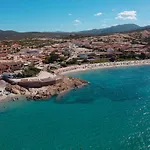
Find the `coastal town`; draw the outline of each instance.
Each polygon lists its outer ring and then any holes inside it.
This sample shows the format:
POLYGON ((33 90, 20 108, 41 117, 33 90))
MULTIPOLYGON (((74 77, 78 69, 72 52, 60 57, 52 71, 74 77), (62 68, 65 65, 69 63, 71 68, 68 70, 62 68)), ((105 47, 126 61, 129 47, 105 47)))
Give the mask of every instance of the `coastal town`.
POLYGON ((78 71, 97 68, 133 65, 150 64, 150 30, 144 30, 142 31, 138 31, 126 33, 115 33, 110 35, 92 36, 72 36, 65 38, 37 38, 18 40, 8 40, 0 41, 0 83, 1 81, 0 90, 0 97, 7 97, 11 94, 18 95, 33 95, 31 97, 35 99, 40 98, 45 98, 62 92, 69 89, 80 86, 87 83, 87 82, 64 77, 64 74, 75 70, 78 71), (37 89, 39 89, 42 91, 49 91, 49 86, 53 86, 57 84, 69 82, 70 83, 73 79, 74 84, 67 84, 59 85, 59 90, 58 88, 50 92, 40 94, 37 89), (66 88, 64 87, 69 86, 66 88))
POLYGON ((127 0, 123 1, 119 0, 1 0, 0 7, 0 111, 0 150, 150 150, 150 17, 148 12, 150 11, 150 0, 127 0))

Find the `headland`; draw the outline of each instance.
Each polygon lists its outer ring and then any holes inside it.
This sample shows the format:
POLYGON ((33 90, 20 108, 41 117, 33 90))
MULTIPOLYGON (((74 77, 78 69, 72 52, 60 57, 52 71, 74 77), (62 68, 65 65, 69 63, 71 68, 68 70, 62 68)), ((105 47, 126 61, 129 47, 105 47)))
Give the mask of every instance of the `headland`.
POLYGON ((147 60, 125 61, 119 62, 113 62, 101 63, 93 64, 75 65, 68 67, 61 68, 54 71, 54 74, 46 72, 47 71, 42 71, 35 77, 26 78, 18 79, 6 79, 5 81, 1 81, 1 93, 3 90, 3 93, 0 100, 9 99, 16 99, 16 97, 24 96, 28 99, 33 100, 49 99, 52 96, 57 95, 57 96, 64 92, 68 91, 72 89, 81 87, 87 84, 88 84, 88 82, 80 79, 74 78, 67 76, 67 74, 74 72, 79 72, 89 70, 100 69, 109 68, 120 67, 131 66, 146 65, 150 65, 150 61, 149 59, 147 60))
MULTIPOLYGON (((5 85, 5 91, 11 95, 7 98, 11 97, 14 101, 16 96, 21 97, 19 96, 24 96, 29 100, 44 100, 48 99, 52 96, 58 95, 64 92, 68 91, 72 89, 79 88, 87 84, 88 84, 88 82, 83 80, 66 76, 62 76, 53 74, 47 72, 41 71, 37 77, 24 78, 20 79, 5 79, 6 84, 5 85)), ((3 97, 4 98, 8 97, 4 94, 3 97)))

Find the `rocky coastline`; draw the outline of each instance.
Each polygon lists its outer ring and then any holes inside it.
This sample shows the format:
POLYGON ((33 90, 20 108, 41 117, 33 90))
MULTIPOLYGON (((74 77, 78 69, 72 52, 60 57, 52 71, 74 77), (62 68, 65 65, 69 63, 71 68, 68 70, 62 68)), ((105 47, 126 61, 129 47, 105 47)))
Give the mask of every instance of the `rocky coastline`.
POLYGON ((15 85, 8 83, 5 88, 5 90, 17 96, 24 96, 28 99, 26 100, 44 100, 48 99, 53 96, 58 96, 62 93, 70 90, 73 89, 79 88, 83 86, 88 84, 88 82, 77 78, 75 78, 64 76, 61 82, 57 83, 53 85, 44 86, 40 88, 26 88, 16 84, 15 85))

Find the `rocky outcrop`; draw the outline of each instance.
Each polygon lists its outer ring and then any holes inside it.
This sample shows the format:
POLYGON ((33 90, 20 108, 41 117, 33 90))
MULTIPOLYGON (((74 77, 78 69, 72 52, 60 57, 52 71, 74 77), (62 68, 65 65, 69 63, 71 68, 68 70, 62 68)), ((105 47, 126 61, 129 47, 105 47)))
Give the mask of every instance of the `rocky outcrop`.
POLYGON ((11 93, 18 95, 24 95, 28 93, 28 90, 18 85, 15 85, 7 84, 5 90, 11 93))
POLYGON ((43 99, 47 99, 51 97, 52 96, 61 94, 63 92, 76 88, 82 87, 84 85, 88 84, 88 82, 80 79, 69 77, 63 77, 63 79, 59 82, 53 85, 46 86, 39 88, 31 88, 27 89, 18 85, 15 85, 7 84, 6 89, 6 91, 10 91, 8 92, 18 95, 23 95, 27 96, 28 99, 39 100, 43 99))

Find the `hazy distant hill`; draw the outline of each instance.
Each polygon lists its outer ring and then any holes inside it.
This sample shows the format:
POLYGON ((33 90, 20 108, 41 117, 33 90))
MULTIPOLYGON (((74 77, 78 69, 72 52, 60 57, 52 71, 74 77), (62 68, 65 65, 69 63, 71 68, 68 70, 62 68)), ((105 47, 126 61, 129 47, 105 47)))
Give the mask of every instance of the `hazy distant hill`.
POLYGON ((70 34, 71 33, 59 32, 60 33, 56 32, 24 32, 24 33, 12 31, 4 31, 0 30, 0 40, 16 40, 28 38, 47 38, 56 37, 56 38, 69 36, 70 34))
POLYGON ((108 28, 100 29, 95 29, 86 31, 82 31, 79 33, 90 34, 98 35, 101 34, 107 34, 121 32, 126 32, 134 30, 137 30, 141 28, 141 27, 135 24, 123 24, 125 25, 121 25, 113 26, 108 28))
POLYGON ((76 32, 24 32, 24 33, 13 31, 4 31, 0 30, 0 40, 15 40, 27 38, 46 38, 57 37, 55 38, 63 37, 67 37, 75 35, 81 36, 79 35, 99 35, 108 34, 124 32, 138 31, 146 29, 150 29, 150 26, 142 27, 139 26, 135 24, 123 24, 125 25, 121 25, 113 26, 108 28, 100 29, 96 29, 84 31, 76 32))

